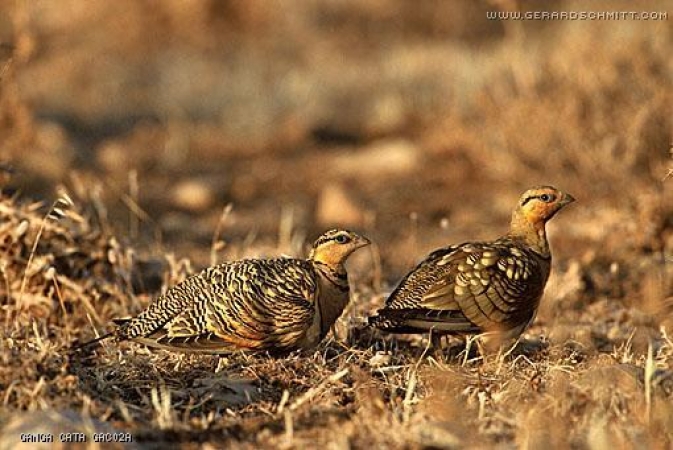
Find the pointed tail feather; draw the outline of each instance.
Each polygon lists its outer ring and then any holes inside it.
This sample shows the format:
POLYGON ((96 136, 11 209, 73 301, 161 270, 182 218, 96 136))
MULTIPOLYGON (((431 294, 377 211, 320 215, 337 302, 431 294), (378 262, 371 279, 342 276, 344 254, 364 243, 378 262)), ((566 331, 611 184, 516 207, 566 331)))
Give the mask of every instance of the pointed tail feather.
POLYGON ((479 333, 480 329, 466 318, 462 313, 455 311, 432 310, 422 309, 383 309, 378 311, 379 315, 375 316, 369 318, 369 324, 374 326, 384 331, 394 333, 419 333, 428 332, 431 330, 452 334, 464 334, 479 333))
POLYGON ((101 341, 105 340, 114 336, 116 331, 111 332, 107 333, 96 338, 92 340, 82 343, 77 343, 70 348, 70 353, 81 352, 89 352, 94 349, 100 346, 101 341))

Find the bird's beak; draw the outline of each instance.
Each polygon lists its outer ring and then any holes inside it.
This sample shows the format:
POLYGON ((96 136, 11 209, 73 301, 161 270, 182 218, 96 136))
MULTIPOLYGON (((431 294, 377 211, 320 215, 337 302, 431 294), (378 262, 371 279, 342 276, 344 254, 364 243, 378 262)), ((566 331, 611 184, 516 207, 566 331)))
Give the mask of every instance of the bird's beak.
POLYGON ((359 236, 357 244, 357 248, 361 248, 367 246, 371 244, 371 241, 367 238, 363 236, 359 236))
POLYGON ((567 193, 566 192, 562 201, 562 205, 564 206, 569 204, 575 202, 576 200, 573 196, 567 193))

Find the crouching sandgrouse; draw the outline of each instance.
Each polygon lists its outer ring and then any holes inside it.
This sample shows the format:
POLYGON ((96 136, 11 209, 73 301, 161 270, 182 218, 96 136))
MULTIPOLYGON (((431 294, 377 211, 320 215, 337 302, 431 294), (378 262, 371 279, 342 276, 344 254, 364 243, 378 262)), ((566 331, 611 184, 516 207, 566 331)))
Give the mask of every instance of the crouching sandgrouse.
POLYGON ((257 352, 281 353, 297 349, 309 349, 316 346, 325 336, 343 311, 349 300, 349 283, 344 264, 350 253, 371 243, 368 239, 350 231, 335 229, 326 232, 315 241, 308 259, 249 259, 229 262, 208 268, 169 289, 136 317, 116 321, 117 327, 114 331, 77 347, 82 349, 91 347, 98 342, 109 337, 116 341, 131 340, 151 346, 181 351, 220 354, 239 350, 257 352))

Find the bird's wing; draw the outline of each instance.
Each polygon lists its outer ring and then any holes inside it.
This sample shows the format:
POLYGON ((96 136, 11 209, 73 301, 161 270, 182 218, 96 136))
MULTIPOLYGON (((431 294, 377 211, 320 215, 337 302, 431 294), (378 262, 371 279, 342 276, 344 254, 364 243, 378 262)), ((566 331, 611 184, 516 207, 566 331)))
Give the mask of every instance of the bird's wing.
POLYGON ((479 244, 467 243, 435 251, 411 273, 405 279, 392 295, 383 311, 382 317, 397 322, 397 329, 405 327, 416 331, 432 328, 449 332, 471 332, 508 328, 510 324, 528 320, 534 312, 544 287, 544 276, 537 260, 519 248, 505 243, 487 243, 479 244))
POLYGON ((401 280, 396 288, 390 295, 386 301, 385 309, 414 309, 420 307, 420 302, 428 289, 449 273, 449 266, 437 266, 436 261, 454 253, 459 246, 450 246, 435 251, 430 254, 413 269, 401 280))
POLYGON ((271 260, 245 260, 213 267, 203 272, 202 283, 189 307, 178 314, 163 327, 150 336, 159 345, 194 351, 221 353, 236 350, 261 350, 278 351, 289 350, 301 338, 313 321, 315 311, 313 301, 317 289, 311 268, 304 261, 287 259, 271 260))

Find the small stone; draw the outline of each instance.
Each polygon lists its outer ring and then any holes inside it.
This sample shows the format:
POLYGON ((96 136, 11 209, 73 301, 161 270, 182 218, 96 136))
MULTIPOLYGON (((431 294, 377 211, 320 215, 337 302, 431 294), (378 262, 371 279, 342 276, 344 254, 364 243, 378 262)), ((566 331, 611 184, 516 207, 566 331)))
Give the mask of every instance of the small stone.
POLYGON ((108 172, 113 173, 118 173, 127 170, 128 162, 128 150, 119 142, 110 141, 105 143, 98 148, 96 156, 98 164, 108 172))
POLYGON ((376 142, 356 152, 349 151, 337 156, 332 165, 340 175, 365 177, 372 176, 389 176, 409 173, 417 167, 419 162, 419 148, 410 141, 400 139, 394 140, 384 140, 376 142))
POLYGON ((211 189, 203 182, 199 180, 193 179, 180 182, 172 189, 171 195, 173 203, 179 208, 193 212, 198 212, 206 210, 214 204, 214 197, 211 189))
POLYGON ((390 353, 382 352, 376 352, 376 354, 370 358, 369 362, 370 366, 377 368, 389 365, 392 359, 392 355, 390 353))

